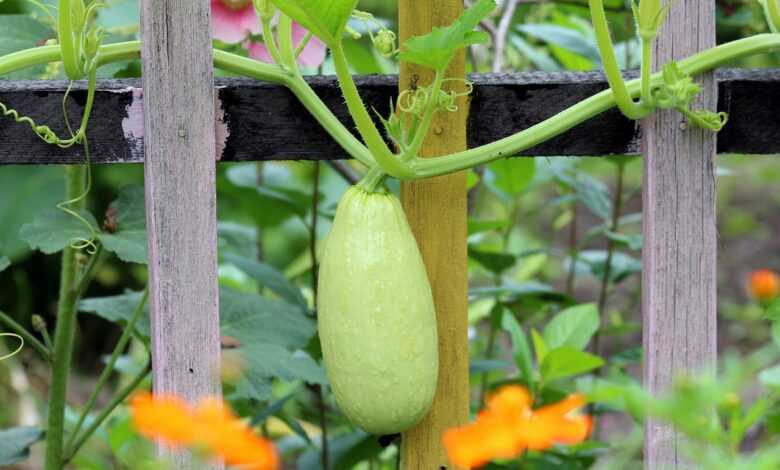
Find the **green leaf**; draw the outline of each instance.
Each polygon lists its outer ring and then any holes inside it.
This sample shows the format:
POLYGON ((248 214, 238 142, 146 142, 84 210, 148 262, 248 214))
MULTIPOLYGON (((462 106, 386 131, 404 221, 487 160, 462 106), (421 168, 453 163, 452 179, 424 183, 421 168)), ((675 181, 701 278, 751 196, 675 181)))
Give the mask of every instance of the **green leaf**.
POLYGON ((299 288, 293 284, 280 272, 271 266, 248 258, 232 254, 228 254, 222 257, 225 261, 234 265, 256 280, 265 287, 276 293, 283 299, 293 305, 297 305, 304 311, 308 310, 308 305, 299 288))
MULTIPOLYGON (((67 247, 76 239, 89 239, 93 236, 83 222, 73 216, 59 209, 51 208, 42 213, 30 223, 22 226, 19 236, 27 242, 30 248, 39 250, 46 254, 53 254, 67 247)), ((81 211, 78 213, 94 227, 98 227, 93 215, 85 211, 81 211)))
POLYGON ((499 274, 515 265, 517 260, 514 256, 506 253, 483 251, 476 249, 470 245, 468 251, 469 257, 479 262, 482 266, 495 274, 499 274))
MULTIPOLYGON (((329 460, 332 468, 339 469, 354 468, 359 462, 364 461, 380 454, 384 450, 379 444, 376 436, 358 430, 352 433, 335 437, 328 441, 329 460)), ((320 448, 310 448, 298 458, 296 468, 311 470, 322 470, 320 448)))
POLYGON ((22 461, 28 458, 30 453, 30 446, 43 439, 45 433, 40 428, 34 427, 18 427, 0 431, 0 466, 11 465, 22 461))
POLYGON ((549 349, 544 339, 540 333, 534 328, 532 328, 531 331, 532 342, 534 347, 534 351, 538 362, 540 364, 544 361, 548 353, 549 349))
POLYGON ((7 194, 13 194, 15 197, 0 198, 0 249, 0 253, 17 262, 30 251, 27 243, 18 236, 22 226, 32 221, 37 214, 52 207, 64 198, 64 180, 61 168, 38 166, 4 166, 0 172, 0 185, 7 194), (25 201, 19 205, 18 201, 25 201))
POLYGON ((406 41, 399 56, 400 60, 406 61, 441 71, 446 68, 451 61, 456 51, 470 45, 487 42, 490 38, 487 33, 474 31, 478 24, 496 8, 495 0, 479 0, 451 25, 443 28, 436 27, 426 35, 413 37, 406 41))
POLYGON ((490 220, 479 220, 470 218, 468 221, 468 234, 469 236, 490 231, 502 229, 509 225, 510 221, 506 219, 490 220))
POLYGON ((469 294, 471 298, 480 298, 500 296, 508 302, 514 302, 523 300, 536 298, 545 301, 565 303, 573 303, 573 299, 563 293, 556 291, 552 286, 536 281, 529 281, 521 283, 517 283, 510 280, 505 280, 501 286, 493 287, 480 287, 470 289, 469 294))
POLYGON ((505 158, 491 163, 488 167, 494 175, 495 179, 490 184, 507 195, 515 197, 523 193, 532 181, 536 172, 536 164, 534 158, 505 158))
POLYGON ((11 264, 10 259, 5 256, 0 256, 0 272, 1 272, 8 268, 11 264))
POLYGON ((359 0, 271 0, 280 10, 324 41, 331 48, 335 47, 338 43, 349 19, 359 0))
MULTIPOLYGON (((0 15, 0 56, 4 56, 11 53, 36 47, 39 43, 56 37, 54 31, 44 24, 28 15, 0 15)), ((38 74, 43 71, 43 67, 36 67, 31 70, 26 70, 9 74, 3 77, 10 79, 26 79, 37 78, 38 74)))
POLYGON ((496 371, 509 371, 512 367, 512 363, 507 361, 492 359, 486 359, 482 360, 470 360, 469 371, 472 375, 496 371))
MULTIPOLYGON (((610 282, 615 283, 619 283, 630 276, 641 272, 642 264, 640 260, 622 252, 614 251, 610 263, 610 282)), ((599 279, 603 279, 608 254, 606 251, 598 250, 587 250, 579 253, 575 267, 578 274, 589 273, 599 279)))
POLYGON ((271 404, 252 417, 251 422, 252 427, 263 424, 268 418, 275 415, 281 411, 286 403, 294 396, 297 391, 296 390, 271 404))
POLYGON ((604 364, 604 360, 599 357, 583 351, 567 346, 551 349, 542 362, 541 371, 542 380, 546 383, 573 376, 585 373, 600 367, 604 364))
POLYGON ((584 304, 565 309, 554 317, 545 327, 543 331, 543 337, 547 345, 551 349, 555 349, 563 346, 567 346, 579 350, 583 350, 587 345, 592 337, 599 328, 600 320, 596 304, 584 304))
POLYGON ((526 334, 522 327, 517 321, 513 315, 510 314, 503 317, 502 326, 510 335, 512 343, 515 362, 521 374, 522 380, 529 389, 533 389, 534 376, 533 375, 533 359, 526 334))
POLYGON ((132 186, 121 189, 118 198, 109 206, 108 215, 112 226, 109 233, 101 233, 100 239, 106 250, 113 252, 123 261, 142 264, 147 264, 147 250, 146 227, 144 199, 144 188, 140 186, 132 186))
MULTIPOLYGON (((85 299, 81 300, 78 307, 79 311, 96 315, 104 319, 115 323, 126 324, 130 321, 135 310, 142 297, 142 293, 138 292, 126 291, 124 294, 115 296, 85 299)), ((145 313, 138 321, 135 328, 137 333, 147 339, 150 335, 149 310, 148 303, 145 307, 145 313)))

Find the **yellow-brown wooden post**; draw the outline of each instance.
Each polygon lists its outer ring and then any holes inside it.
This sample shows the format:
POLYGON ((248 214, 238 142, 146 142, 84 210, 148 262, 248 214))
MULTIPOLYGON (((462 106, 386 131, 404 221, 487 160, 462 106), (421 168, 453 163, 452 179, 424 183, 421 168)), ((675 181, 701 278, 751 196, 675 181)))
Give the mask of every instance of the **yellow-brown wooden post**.
MULTIPOLYGON (((431 412, 416 427, 404 433, 402 441, 402 467, 406 470, 426 470, 455 469, 447 460, 441 439, 445 429, 467 422, 469 414, 469 361, 467 327, 467 193, 465 172, 453 175, 402 185, 403 204, 424 259, 432 286, 437 313, 440 357, 438 387, 431 412)), ((463 0, 399 0, 400 43, 411 36, 428 33, 434 26, 448 25, 460 16, 463 8, 463 0)), ((460 99, 458 113, 438 113, 433 123, 430 135, 422 150, 422 156, 432 157, 464 150, 467 144, 466 135, 467 99, 460 99)), ((406 64, 401 67, 400 88, 404 89, 432 84, 433 72, 421 67, 406 64)), ((465 53, 461 50, 449 71, 449 77, 465 78, 465 53)))

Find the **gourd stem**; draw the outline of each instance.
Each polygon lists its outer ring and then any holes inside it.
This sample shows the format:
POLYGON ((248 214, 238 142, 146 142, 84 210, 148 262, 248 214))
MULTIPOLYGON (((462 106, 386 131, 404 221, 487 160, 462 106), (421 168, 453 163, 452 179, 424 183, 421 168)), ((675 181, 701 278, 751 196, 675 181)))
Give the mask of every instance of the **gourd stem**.
POLYGON ((369 193, 381 192, 379 190, 388 176, 379 166, 376 166, 371 169, 357 185, 361 189, 369 193))

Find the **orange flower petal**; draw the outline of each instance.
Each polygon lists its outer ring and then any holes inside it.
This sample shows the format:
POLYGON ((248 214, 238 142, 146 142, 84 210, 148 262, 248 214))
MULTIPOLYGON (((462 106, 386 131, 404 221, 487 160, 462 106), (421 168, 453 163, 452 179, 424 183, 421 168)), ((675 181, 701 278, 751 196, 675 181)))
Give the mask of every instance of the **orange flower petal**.
POLYGON ((752 272, 749 277, 748 284, 748 289, 752 297, 760 301, 770 301, 780 295, 780 275, 773 271, 768 269, 760 269, 752 272))
POLYGON ((196 430, 193 426, 188 405, 182 400, 174 396, 162 396, 154 397, 148 393, 139 393, 131 401, 131 407, 134 424, 139 433, 148 438, 159 440, 168 445, 177 446, 190 446, 196 441, 196 430))

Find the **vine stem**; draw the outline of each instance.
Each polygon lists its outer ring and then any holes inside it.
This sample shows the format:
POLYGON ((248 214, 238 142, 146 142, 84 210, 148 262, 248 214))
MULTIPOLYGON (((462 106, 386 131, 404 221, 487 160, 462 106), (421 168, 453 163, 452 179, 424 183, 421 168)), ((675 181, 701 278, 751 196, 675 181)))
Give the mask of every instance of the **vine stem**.
MULTIPOLYGON (((60 279, 60 287, 57 311, 50 389, 48 398, 47 441, 44 470, 61 470, 64 464, 63 453, 65 410, 70 369, 77 323, 76 304, 78 300, 76 278, 78 269, 77 250, 68 245, 63 251, 60 279)), ((83 191, 86 175, 86 168, 81 165, 65 167, 66 183, 66 195, 68 199, 77 199, 83 191)), ((86 202, 82 199, 71 206, 76 210, 83 209, 86 202)))
POLYGON ((86 442, 118 406, 122 404, 141 384, 147 378, 151 371, 151 363, 148 363, 144 368, 130 383, 120 390, 108 405, 104 408, 87 429, 79 438, 76 442, 73 448, 68 454, 63 463, 66 464, 74 457, 75 457, 86 442))
POLYGON ((117 343, 92 392, 72 432, 66 447, 68 450, 68 455, 73 455, 74 444, 79 433, 86 419, 93 407, 100 393, 107 383, 111 375, 114 371, 116 363, 119 358, 120 354, 124 351, 132 336, 132 332, 144 313, 144 308, 148 299, 149 291, 147 286, 130 320, 126 325, 120 338, 117 343))
MULTIPOLYGON (((320 167, 321 163, 316 161, 314 167, 312 205, 312 211, 310 227, 310 253, 312 265, 312 279, 311 284, 314 297, 315 313, 317 309, 318 283, 317 236, 318 209, 319 205, 320 167)), ((311 388, 315 395, 319 416, 321 435, 321 463, 323 470, 329 470, 330 466, 329 461, 329 449, 327 423, 327 413, 322 386, 318 384, 313 384, 311 388)))
MULTIPOLYGON (((605 322, 606 314, 605 310, 607 299, 608 290, 610 285, 611 269, 615 246, 615 242, 608 234, 607 241, 607 253, 603 276, 602 277, 598 305, 598 311, 601 318, 601 324, 603 328, 605 322)), ((610 228, 610 232, 615 233, 619 228, 623 202, 623 189, 625 177, 625 163, 618 163, 617 167, 616 190, 614 198, 612 219, 610 228)), ((596 354, 600 356, 601 350, 601 327, 594 335, 593 349, 596 354)))

